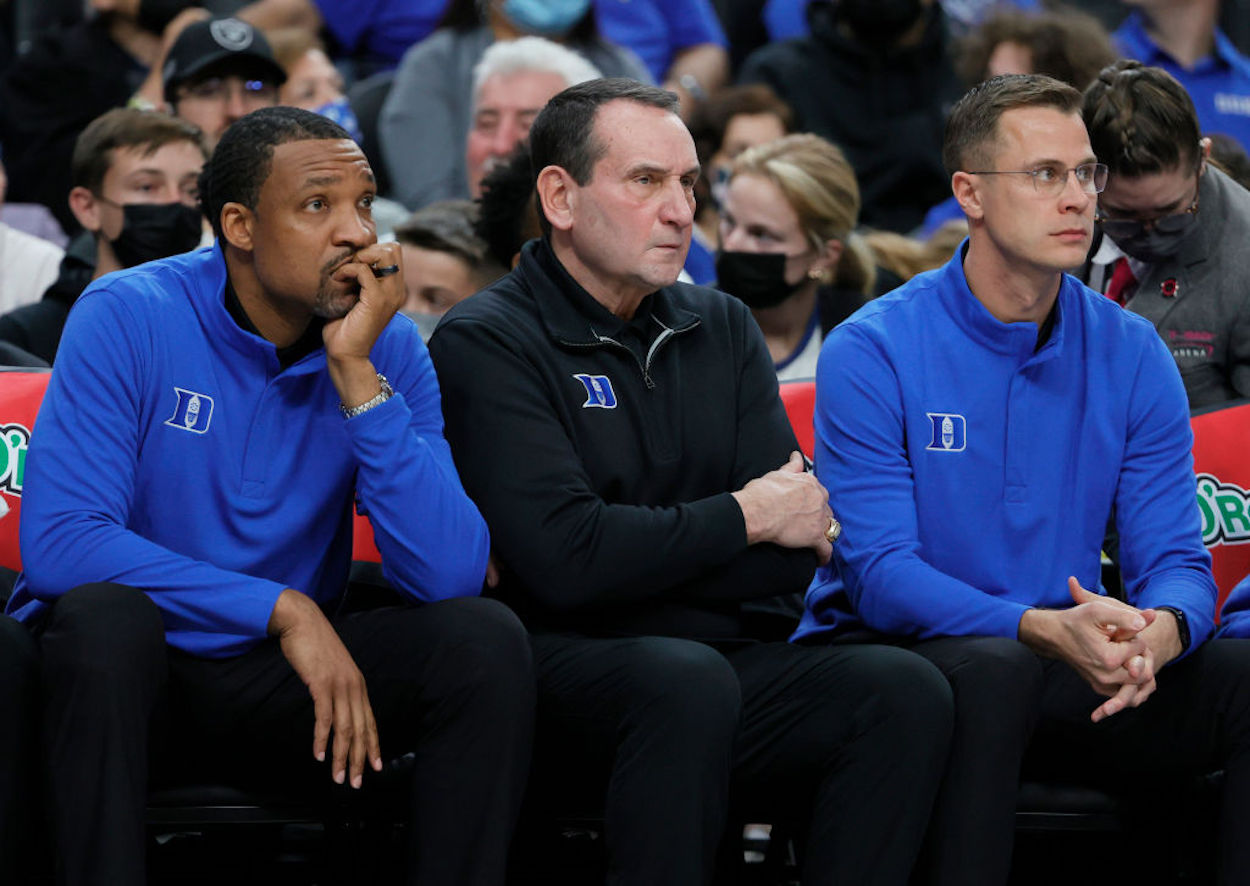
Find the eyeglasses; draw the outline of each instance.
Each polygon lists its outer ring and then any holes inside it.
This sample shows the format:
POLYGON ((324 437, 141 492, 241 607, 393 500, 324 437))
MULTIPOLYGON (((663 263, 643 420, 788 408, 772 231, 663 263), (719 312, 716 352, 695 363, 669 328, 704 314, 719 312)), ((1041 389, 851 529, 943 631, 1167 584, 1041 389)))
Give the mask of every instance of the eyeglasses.
POLYGON ((278 87, 266 81, 253 79, 246 80, 236 77, 213 77, 184 88, 179 92, 180 99, 194 99, 207 102, 226 102, 239 93, 247 104, 270 105, 276 102, 278 94, 278 87))
POLYGON ((1186 230, 1195 222, 1199 206, 1199 186, 1196 184, 1194 199, 1188 207, 1180 212, 1164 215, 1149 220, 1112 218, 1102 211, 1096 211, 1095 218, 1106 234, 1117 240, 1124 240, 1138 237, 1151 230, 1164 234, 1178 234, 1186 230))
POLYGON ((1027 175, 1031 177, 1035 191, 1050 196, 1059 196, 1067 186, 1069 172, 1074 174, 1078 184, 1087 194, 1094 195, 1102 192, 1106 185, 1108 176, 1108 167, 1101 163, 1087 163, 1068 169, 1051 165, 1045 165, 1029 170, 987 171, 967 171, 975 175, 1027 175))

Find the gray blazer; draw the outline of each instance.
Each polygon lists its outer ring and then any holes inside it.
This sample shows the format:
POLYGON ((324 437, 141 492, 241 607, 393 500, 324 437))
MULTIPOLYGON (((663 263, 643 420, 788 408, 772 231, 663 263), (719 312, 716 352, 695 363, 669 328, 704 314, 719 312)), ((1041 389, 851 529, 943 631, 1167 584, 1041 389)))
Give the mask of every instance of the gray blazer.
POLYGON ((1126 307, 1152 321, 1177 362, 1192 409, 1250 396, 1250 192, 1210 165, 1200 181, 1197 220, 1173 258, 1150 265, 1126 307))

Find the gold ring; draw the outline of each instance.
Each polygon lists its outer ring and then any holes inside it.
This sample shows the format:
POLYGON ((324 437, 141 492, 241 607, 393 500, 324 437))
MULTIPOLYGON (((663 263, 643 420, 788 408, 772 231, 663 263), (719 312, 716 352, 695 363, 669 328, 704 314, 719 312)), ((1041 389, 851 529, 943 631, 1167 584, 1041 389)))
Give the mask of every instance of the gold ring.
POLYGON ((841 524, 835 518, 831 516, 829 521, 829 525, 824 533, 825 538, 832 544, 838 540, 842 532, 841 524))

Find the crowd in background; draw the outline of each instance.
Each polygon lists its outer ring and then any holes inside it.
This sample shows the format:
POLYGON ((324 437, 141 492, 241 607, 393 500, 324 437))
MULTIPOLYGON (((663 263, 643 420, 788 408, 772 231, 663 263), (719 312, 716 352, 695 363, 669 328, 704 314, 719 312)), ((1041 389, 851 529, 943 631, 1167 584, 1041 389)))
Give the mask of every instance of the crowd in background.
MULTIPOLYGON (((344 125, 369 156, 380 188, 375 217, 384 240, 414 226, 457 279, 453 285, 423 283, 415 260, 409 272, 412 314, 428 332, 453 298, 464 298, 509 264, 481 261, 481 232, 443 237, 484 213, 498 221, 501 209, 483 205, 482 179, 514 153, 542 102, 566 86, 597 76, 628 76, 676 91, 702 162, 695 235, 685 270, 696 283, 715 283, 725 235, 720 226, 734 162, 744 150, 791 133, 810 133, 830 143, 847 175, 820 207, 789 203, 811 236, 835 245, 837 253, 804 284, 788 278, 784 309, 753 303, 787 375, 810 374, 819 337, 867 300, 946 260, 966 229, 940 158, 941 131, 952 101, 968 86, 1000 73, 1046 73, 1083 90, 1115 57, 1130 57, 1169 70, 1189 91, 1217 163, 1235 177, 1246 170, 1250 125, 1250 16, 1243 3, 1217 0, 1053 3, 902 0, 885 5, 857 0, 683 0, 676 2, 496 0, 381 0, 364 5, 325 0, 215 0, 198 4, 132 0, 38 3, 10 0, 0 4, 0 157, 9 176, 0 225, 5 276, 0 277, 0 314, 46 299, 67 306, 92 274, 93 235, 109 242, 119 236, 108 224, 96 232, 72 208, 74 144, 91 121, 117 106, 166 111, 199 126, 210 151, 226 125, 250 110, 278 102, 315 110, 344 125), (430 287, 446 290, 436 305, 419 294, 430 287), (239 33, 209 23, 234 15, 239 33)), ((21 316, 0 318, 0 340, 10 363, 31 362, 21 316)), ((512 255, 533 231, 516 221, 512 255)), ((33 353, 34 363, 50 361, 56 350, 44 344, 33 353)), ((753 243, 745 251, 784 252, 776 243, 753 243)))

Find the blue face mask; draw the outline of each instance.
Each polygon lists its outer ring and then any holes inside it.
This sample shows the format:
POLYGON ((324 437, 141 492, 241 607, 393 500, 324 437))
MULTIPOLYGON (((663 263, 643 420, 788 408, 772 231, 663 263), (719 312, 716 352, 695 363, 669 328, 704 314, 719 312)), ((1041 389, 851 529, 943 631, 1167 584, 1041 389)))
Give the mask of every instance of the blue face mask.
POLYGON ((347 99, 344 97, 317 107, 314 112, 327 118, 341 126, 345 129, 354 141, 361 143, 363 136, 358 120, 347 99))
POLYGON ((565 35, 585 16, 591 4, 591 0, 506 0, 500 10, 516 27, 527 32, 548 37, 565 35))

